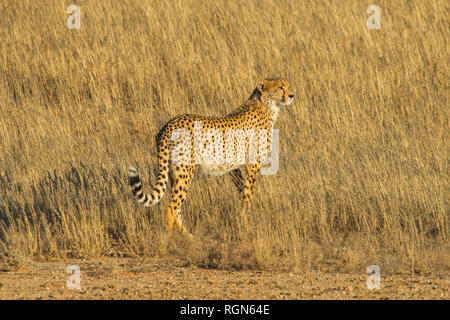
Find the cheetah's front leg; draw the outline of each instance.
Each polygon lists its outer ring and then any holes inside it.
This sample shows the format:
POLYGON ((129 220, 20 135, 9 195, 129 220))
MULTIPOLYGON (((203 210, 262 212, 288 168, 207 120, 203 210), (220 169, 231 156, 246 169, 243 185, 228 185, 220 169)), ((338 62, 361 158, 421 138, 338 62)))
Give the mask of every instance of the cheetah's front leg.
POLYGON ((241 212, 241 216, 243 220, 244 225, 248 225, 247 210, 250 208, 253 196, 253 187, 255 183, 256 178, 259 173, 261 168, 261 164, 253 164, 251 165, 247 165, 246 169, 247 173, 246 177, 244 179, 243 185, 243 189, 241 195, 242 195, 243 207, 241 212))
POLYGON ((244 185, 242 193, 242 197, 244 205, 244 208, 248 208, 251 206, 251 202, 253 197, 253 187, 255 183, 255 180, 260 171, 262 165, 258 164, 250 164, 252 165, 247 165, 247 174, 244 180, 244 185))

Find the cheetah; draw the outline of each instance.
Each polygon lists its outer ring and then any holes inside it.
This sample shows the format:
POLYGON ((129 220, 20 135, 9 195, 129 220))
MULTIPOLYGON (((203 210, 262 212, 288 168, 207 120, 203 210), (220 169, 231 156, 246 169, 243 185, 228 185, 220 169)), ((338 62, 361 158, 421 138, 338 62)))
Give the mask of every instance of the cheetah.
POLYGON ((145 206, 151 206, 159 202, 163 196, 170 180, 172 197, 166 212, 169 234, 171 234, 174 224, 180 233, 192 237, 182 222, 181 208, 196 170, 200 169, 202 174, 217 176, 230 173, 240 194, 243 205, 243 212, 250 207, 255 180, 271 147, 271 138, 267 132, 271 133, 278 115, 280 108, 291 105, 294 95, 289 87, 289 83, 282 79, 265 79, 260 82, 245 102, 234 111, 223 117, 213 117, 185 114, 176 116, 166 123, 156 137, 158 168, 158 177, 152 192, 148 194, 143 192, 141 180, 135 168, 129 167, 129 184, 133 194, 139 203, 145 206), (254 140, 262 145, 267 141, 266 148, 252 148, 254 140))

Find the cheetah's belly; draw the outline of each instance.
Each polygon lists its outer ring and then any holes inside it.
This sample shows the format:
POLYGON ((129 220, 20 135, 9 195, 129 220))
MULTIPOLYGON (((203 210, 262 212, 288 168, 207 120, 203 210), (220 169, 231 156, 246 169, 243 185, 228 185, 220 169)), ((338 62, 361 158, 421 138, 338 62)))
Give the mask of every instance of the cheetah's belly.
POLYGON ((216 176, 220 176, 225 174, 239 167, 235 165, 215 164, 201 164, 199 165, 200 171, 201 173, 205 175, 216 176))

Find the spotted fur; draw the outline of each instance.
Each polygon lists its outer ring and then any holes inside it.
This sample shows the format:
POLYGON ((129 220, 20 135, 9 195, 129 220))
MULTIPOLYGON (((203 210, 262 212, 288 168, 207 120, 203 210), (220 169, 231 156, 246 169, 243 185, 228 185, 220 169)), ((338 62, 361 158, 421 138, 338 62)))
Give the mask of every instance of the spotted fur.
POLYGON ((243 164, 237 162, 229 163, 205 161, 198 162, 198 158, 195 157, 196 145, 194 144, 196 135, 201 137, 201 146, 208 152, 214 143, 220 143, 215 135, 208 134, 208 130, 214 129, 222 133, 224 146, 223 150, 227 150, 228 156, 236 158, 240 152, 248 152, 250 137, 245 134, 251 130, 255 130, 257 142, 261 141, 262 137, 259 132, 262 129, 269 133, 267 140, 267 149, 270 150, 270 134, 278 115, 280 107, 287 106, 292 103, 294 95, 289 88, 289 82, 279 79, 265 79, 256 87, 247 101, 231 113, 223 117, 210 117, 186 114, 177 116, 169 121, 159 132, 156 137, 158 160, 158 175, 156 183, 151 193, 147 194, 142 191, 142 184, 136 169, 131 167, 129 173, 129 183, 133 193, 139 203, 145 206, 150 206, 159 202, 163 196, 170 179, 172 196, 167 212, 169 231, 176 225, 177 229, 182 232, 190 235, 183 224, 181 216, 181 206, 185 199, 196 169, 199 168, 203 174, 212 175, 221 175, 230 172, 236 185, 240 192, 245 207, 249 207, 252 199, 252 192, 256 177, 262 166, 261 153, 254 162, 247 161, 243 164), (234 130, 236 139, 230 140, 234 144, 232 150, 225 147, 230 128, 234 130), (188 138, 182 137, 174 138, 177 129, 181 129, 188 133, 188 138), (171 157, 176 145, 178 149, 176 161, 171 157), (245 145, 237 145, 238 138, 245 139, 245 145), (201 122, 201 129, 197 127, 201 122))

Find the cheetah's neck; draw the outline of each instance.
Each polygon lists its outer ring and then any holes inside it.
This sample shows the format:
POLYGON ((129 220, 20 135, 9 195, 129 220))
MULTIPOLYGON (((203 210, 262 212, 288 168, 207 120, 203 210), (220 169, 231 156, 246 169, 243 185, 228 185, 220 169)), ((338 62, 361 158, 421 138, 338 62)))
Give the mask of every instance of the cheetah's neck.
POLYGON ((268 104, 268 106, 272 113, 273 124, 275 124, 276 121, 278 116, 279 111, 279 107, 274 101, 270 101, 268 104))

